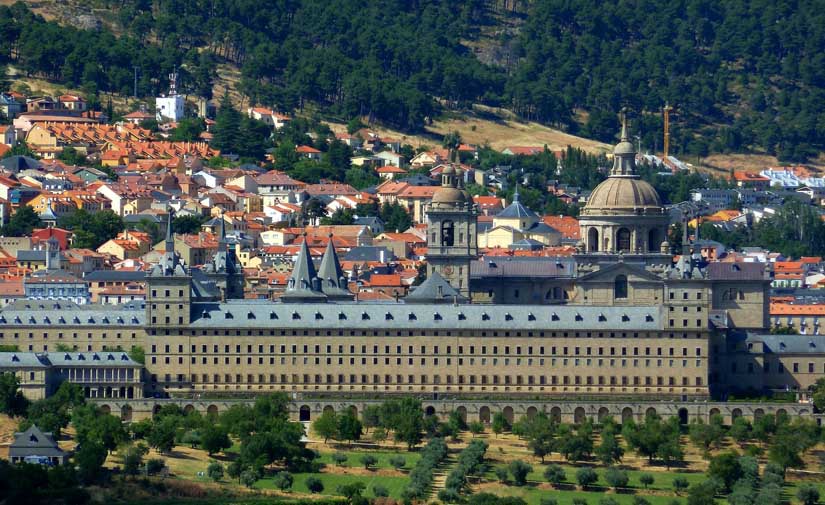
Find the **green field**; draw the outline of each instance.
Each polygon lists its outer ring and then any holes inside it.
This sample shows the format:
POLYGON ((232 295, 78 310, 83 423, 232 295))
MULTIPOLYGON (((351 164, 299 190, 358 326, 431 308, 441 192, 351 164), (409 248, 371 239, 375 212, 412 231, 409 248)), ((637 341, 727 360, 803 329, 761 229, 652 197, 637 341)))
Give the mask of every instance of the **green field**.
MULTIPOLYGON (((607 495, 601 492, 568 491, 546 490, 528 486, 521 487, 501 486, 495 489, 494 494, 501 496, 515 496, 523 498, 530 505, 539 505, 542 498, 552 498, 558 501, 559 505, 572 505, 574 498, 585 499, 589 505, 598 505, 599 500, 607 496, 615 499, 622 505, 632 505, 634 494, 613 494, 607 495)), ((646 495, 643 497, 653 505, 684 505, 685 497, 646 495)))
MULTIPOLYGON (((650 474, 655 478, 654 483, 648 488, 654 490, 673 491, 672 481, 677 477, 684 477, 690 485, 704 481, 706 478, 705 474, 697 472, 681 472, 677 470, 672 470, 668 472, 656 471, 625 470, 629 477, 628 488, 643 488, 638 478, 643 474, 650 474)), ((533 472, 528 474, 528 481, 538 483, 547 482, 543 475, 545 468, 549 465, 532 464, 533 472)), ((583 467, 566 464, 559 464, 565 470, 566 476, 565 483, 576 484, 576 471, 583 467)), ((601 467, 593 467, 599 478, 596 486, 608 487, 604 477, 607 468, 601 467)), ((496 480, 494 471, 496 467, 505 465, 497 465, 491 467, 490 471, 484 476, 488 480, 496 480)))
MULTIPOLYGON (((310 493, 305 484, 307 477, 312 476, 318 477, 324 483, 324 490, 319 494, 326 495, 337 495, 336 489, 340 486, 362 481, 366 486, 364 497, 374 497, 372 490, 374 485, 378 484, 386 488, 392 498, 399 498, 408 481, 406 477, 372 476, 349 475, 322 473, 315 474, 307 473, 293 473, 294 481, 292 492, 297 493, 310 493)), ((265 478, 255 484, 255 488, 266 489, 275 489, 272 478, 265 478)))
POLYGON ((420 458, 419 452, 401 452, 383 451, 361 450, 340 450, 342 451, 324 452, 320 452, 321 458, 316 460, 330 467, 338 466, 332 461, 332 455, 336 452, 340 452, 348 455, 348 460, 340 466, 349 468, 358 467, 363 467, 360 458, 364 455, 373 455, 378 461, 374 468, 393 468, 388 460, 394 456, 400 456, 404 458, 406 463, 402 470, 408 470, 412 469, 420 458))

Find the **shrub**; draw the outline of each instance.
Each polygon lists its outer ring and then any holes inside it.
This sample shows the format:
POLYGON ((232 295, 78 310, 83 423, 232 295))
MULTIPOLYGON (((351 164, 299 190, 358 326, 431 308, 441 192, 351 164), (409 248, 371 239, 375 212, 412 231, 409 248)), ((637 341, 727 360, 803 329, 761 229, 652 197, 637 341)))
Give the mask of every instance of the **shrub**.
POLYGON ((338 466, 343 466, 343 464, 347 462, 348 458, 348 454, 341 452, 337 452, 332 454, 331 458, 334 463, 338 466))
POLYGON ((573 498, 572 503, 574 505, 587 505, 587 500, 583 498, 573 498))
POLYGON ((604 497, 599 500, 599 505, 619 505, 619 503, 615 498, 609 497, 604 497))
POLYGON ((378 461, 376 457, 370 454, 365 454, 360 457, 360 462, 364 465, 365 469, 369 469, 371 467, 376 465, 378 461))
POLYGON ((597 482, 598 480, 598 476, 592 468, 588 467, 580 468, 576 473, 576 479, 580 486, 584 488, 597 482))
POLYGON ((273 479, 273 483, 279 490, 285 491, 291 488, 293 484, 294 480, 293 476, 288 472, 282 471, 277 473, 276 473, 273 479))
POLYGON ((604 478, 608 485, 614 489, 626 487, 629 481, 628 473, 615 467, 609 467, 605 473, 604 478))
POLYGON ((653 484, 655 479, 654 479, 653 475, 646 473, 641 475, 640 474, 639 480, 640 482, 644 487, 646 489, 651 485, 653 484))
POLYGON ((162 471, 165 466, 164 459, 154 458, 148 460, 146 464, 147 468, 147 473, 150 475, 154 475, 162 471))
POLYGON ((527 476, 533 469, 530 465, 520 460, 516 460, 509 463, 508 468, 511 475, 512 473, 514 484, 517 486, 522 486, 526 484, 527 480, 527 476))
POLYGON ((540 505, 558 505, 558 501, 554 498, 546 497, 542 497, 540 500, 540 505))
POLYGON ((547 466, 544 472, 544 477, 549 483, 555 487, 564 482, 566 478, 566 475, 564 470, 560 465, 552 464, 547 466))
POLYGON ((690 486, 686 478, 681 476, 678 476, 673 479, 672 484, 675 491, 677 495, 681 492, 685 490, 690 486))
POLYGON ((372 492, 375 497, 387 497, 389 496, 389 492, 387 488, 383 485, 375 484, 374 486, 373 484, 372 492))
POLYGON ((306 487, 309 491, 316 494, 322 492, 324 488, 323 482, 318 477, 312 476, 308 476, 305 482, 306 487))
POLYGON ((806 483, 800 485, 797 491, 796 496, 804 505, 814 505, 818 502, 820 498, 820 494, 818 489, 815 485, 806 483))
POLYGON ((405 466, 406 462, 405 457, 398 455, 396 455, 389 458, 389 462, 391 466, 392 466, 397 470, 401 470, 405 466))
POLYGON ((651 505, 650 501, 643 497, 638 495, 633 497, 633 505, 651 505))
POLYGON ((252 487, 258 479, 258 473, 250 469, 247 469, 240 473, 239 480, 244 486, 248 487, 252 487))
POLYGON ((223 478, 224 472, 223 466, 220 463, 212 461, 208 466, 207 470, 207 474, 209 478, 216 482, 220 481, 223 478))
POLYGON ((506 467, 496 467, 495 472, 496 477, 497 477, 500 482, 505 483, 508 481, 508 472, 506 467))

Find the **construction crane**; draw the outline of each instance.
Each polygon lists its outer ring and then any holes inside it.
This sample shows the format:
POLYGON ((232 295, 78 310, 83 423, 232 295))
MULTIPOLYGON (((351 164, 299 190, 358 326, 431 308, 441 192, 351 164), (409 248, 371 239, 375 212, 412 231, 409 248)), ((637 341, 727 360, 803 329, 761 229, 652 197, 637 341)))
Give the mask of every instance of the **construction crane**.
POLYGON ((664 139, 663 160, 668 160, 669 153, 670 133, 669 127, 670 119, 670 111, 674 109, 666 102, 666 104, 663 108, 664 122, 664 139))

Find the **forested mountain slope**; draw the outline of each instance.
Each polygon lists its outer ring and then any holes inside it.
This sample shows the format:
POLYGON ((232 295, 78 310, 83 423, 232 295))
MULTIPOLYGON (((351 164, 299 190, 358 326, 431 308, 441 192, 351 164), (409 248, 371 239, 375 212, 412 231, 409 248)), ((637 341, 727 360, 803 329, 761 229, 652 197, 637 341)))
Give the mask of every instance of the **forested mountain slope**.
POLYGON ((205 96, 211 94, 215 61, 231 62, 242 70, 238 90, 253 101, 284 109, 301 108, 309 101, 340 117, 366 116, 398 128, 415 131, 443 107, 460 108, 474 102, 509 108, 523 118, 560 126, 572 132, 608 141, 615 134, 616 110, 625 105, 637 113, 636 125, 649 149, 660 136, 661 120, 658 112, 667 100, 676 107, 675 152, 699 153, 755 150, 775 154, 788 161, 801 161, 823 150, 825 137, 825 12, 815 0, 619 0, 611 3, 597 0, 377 0, 356 2, 349 0, 93 0, 94 7, 107 9, 118 38, 105 29, 92 31, 61 27, 33 16, 21 5, 0 9, 0 56, 25 71, 86 88, 131 93, 134 65, 139 66, 139 93, 149 95, 165 90, 167 73, 181 67, 184 90, 205 96), (478 59, 473 50, 483 46, 507 57, 478 59))

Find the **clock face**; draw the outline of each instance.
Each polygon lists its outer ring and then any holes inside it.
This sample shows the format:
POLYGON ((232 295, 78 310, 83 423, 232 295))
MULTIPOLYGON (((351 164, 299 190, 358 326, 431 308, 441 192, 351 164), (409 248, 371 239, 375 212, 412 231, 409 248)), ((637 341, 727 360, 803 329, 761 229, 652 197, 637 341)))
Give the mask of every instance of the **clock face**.
POLYGON ((452 275, 453 271, 453 267, 451 266, 445 266, 443 270, 445 275, 452 275))

